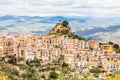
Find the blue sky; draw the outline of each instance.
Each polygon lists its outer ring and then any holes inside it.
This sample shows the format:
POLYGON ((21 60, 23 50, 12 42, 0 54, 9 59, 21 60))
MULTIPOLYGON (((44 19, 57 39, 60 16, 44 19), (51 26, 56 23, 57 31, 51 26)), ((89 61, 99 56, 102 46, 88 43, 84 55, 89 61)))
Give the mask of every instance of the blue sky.
POLYGON ((114 17, 120 17, 120 0, 0 0, 0 16, 7 15, 14 15, 21 16, 25 15, 30 16, 59 16, 57 15, 62 16, 77 16, 94 17, 106 18, 111 17, 111 18, 114 17))

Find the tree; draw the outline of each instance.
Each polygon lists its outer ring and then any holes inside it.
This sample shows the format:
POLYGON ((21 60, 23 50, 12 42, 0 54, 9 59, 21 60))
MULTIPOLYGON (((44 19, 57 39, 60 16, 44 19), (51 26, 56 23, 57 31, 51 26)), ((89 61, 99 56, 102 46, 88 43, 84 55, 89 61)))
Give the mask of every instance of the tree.
POLYGON ((26 62, 28 65, 32 67, 35 66, 37 67, 41 65, 40 62, 41 60, 36 58, 36 59, 29 61, 26 62))
POLYGON ((68 67, 69 66, 68 63, 63 62, 62 67, 68 67))
POLYGON ((68 21, 64 20, 62 24, 64 24, 62 25, 68 27, 69 23, 68 21))
POLYGON ((17 57, 13 57, 9 60, 7 61, 12 64, 16 64, 17 63, 16 58, 17 57))
POLYGON ((78 34, 74 34, 72 35, 73 39, 85 40, 84 39, 84 38, 80 36, 76 35, 78 34))
POLYGON ((58 75, 55 71, 51 72, 50 73, 50 78, 55 79, 57 79, 58 75))
POLYGON ((109 41, 111 42, 107 42, 111 45, 113 45, 113 42, 109 41))
POLYGON ((98 65, 97 69, 98 68, 103 68, 103 66, 102 65, 98 65))
POLYGON ((104 44, 100 42, 99 44, 100 46, 104 44))
POLYGON ((119 49, 119 45, 118 44, 114 44, 113 46, 115 49, 119 49))
POLYGON ((120 53, 120 49, 117 49, 116 53, 120 53))
POLYGON ((41 78, 45 79, 45 75, 42 75, 41 78))

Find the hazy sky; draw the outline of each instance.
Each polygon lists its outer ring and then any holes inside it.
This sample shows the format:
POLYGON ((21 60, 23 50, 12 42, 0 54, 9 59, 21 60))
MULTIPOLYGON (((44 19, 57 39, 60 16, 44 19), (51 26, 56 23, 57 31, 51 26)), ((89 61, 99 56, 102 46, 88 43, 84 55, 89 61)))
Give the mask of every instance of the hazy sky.
POLYGON ((24 16, 22 15, 33 16, 77 16, 94 17, 119 17, 120 15, 120 0, 0 0, 0 16, 7 15, 19 15, 24 16))

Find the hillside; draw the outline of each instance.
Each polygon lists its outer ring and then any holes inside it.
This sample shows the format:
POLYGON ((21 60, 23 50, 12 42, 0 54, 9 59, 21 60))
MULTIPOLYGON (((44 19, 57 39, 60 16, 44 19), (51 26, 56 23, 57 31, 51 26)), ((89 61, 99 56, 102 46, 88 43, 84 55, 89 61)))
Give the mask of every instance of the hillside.
POLYGON ((84 40, 84 38, 80 36, 79 36, 76 34, 74 34, 69 26, 69 22, 65 21, 61 22, 63 21, 59 21, 52 29, 49 33, 49 35, 51 35, 57 37, 62 36, 60 35, 65 35, 69 37, 70 38, 82 40, 84 40))
POLYGON ((102 42, 107 42, 112 41, 112 42, 120 44, 120 40, 119 42, 120 38, 120 25, 114 25, 104 28, 97 28, 86 30, 81 31, 77 32, 75 32, 79 35, 83 36, 88 39, 92 39, 102 42))
POLYGON ((61 22, 63 21, 59 21, 49 33, 49 35, 53 35, 57 36, 66 35, 70 37, 74 34, 73 33, 70 27, 68 25, 70 24, 66 21, 61 22))

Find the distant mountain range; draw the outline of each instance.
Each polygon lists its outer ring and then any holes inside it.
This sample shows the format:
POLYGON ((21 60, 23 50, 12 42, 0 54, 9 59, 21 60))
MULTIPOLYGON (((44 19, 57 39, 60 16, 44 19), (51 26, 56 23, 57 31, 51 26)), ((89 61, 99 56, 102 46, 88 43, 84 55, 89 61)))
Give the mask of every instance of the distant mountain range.
MULTIPOLYGON (((11 32, 22 32, 20 31, 30 33, 40 34, 43 33, 48 33, 51 29, 52 28, 53 28, 56 23, 60 20, 66 20, 70 22, 71 24, 76 22, 77 23, 85 23, 87 19, 88 18, 82 17, 78 18, 70 17, 69 18, 60 16, 47 17, 31 16, 13 16, 7 15, 5 16, 1 16, 0 19, 0 29, 1 27, 0 31, 5 30, 7 30, 11 32)), ((73 28, 75 28, 74 26, 73 28)), ((75 32, 75 29, 74 30, 75 32)))
POLYGON ((82 36, 86 36, 91 35, 97 33, 104 32, 102 33, 107 32, 114 32, 120 29, 120 25, 112 25, 114 26, 110 26, 105 28, 99 27, 87 30, 82 30, 79 32, 80 31, 76 32, 76 33, 82 36))
POLYGON ((55 16, 51 17, 47 16, 49 17, 32 16, 15 16, 7 15, 5 16, 1 16, 0 19, 0 31, 3 32, 1 31, 15 32, 19 32, 35 34, 39 34, 48 33, 55 25, 59 20, 66 20, 70 23, 69 25, 73 31, 75 33, 88 39, 94 39, 100 41, 111 41, 109 40, 119 41, 120 37, 120 35, 118 34, 120 31, 120 26, 119 19, 117 18, 114 19, 116 20, 99 18, 83 17, 69 17, 55 16))

